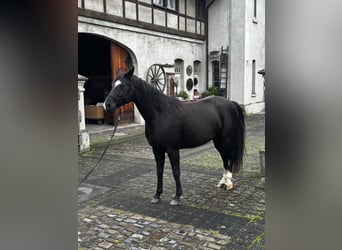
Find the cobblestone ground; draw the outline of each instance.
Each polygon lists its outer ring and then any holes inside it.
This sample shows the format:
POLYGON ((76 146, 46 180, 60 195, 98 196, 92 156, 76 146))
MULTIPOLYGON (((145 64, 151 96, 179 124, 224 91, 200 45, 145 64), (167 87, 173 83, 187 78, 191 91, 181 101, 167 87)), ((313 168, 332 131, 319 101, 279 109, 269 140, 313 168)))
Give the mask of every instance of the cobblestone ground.
MULTIPOLYGON (((181 150, 181 179, 183 190, 180 206, 174 207, 169 205, 175 190, 175 186, 170 166, 167 160, 164 173, 164 192, 160 204, 149 204, 156 188, 156 181, 155 164, 152 151, 144 136, 144 130, 142 126, 136 126, 119 129, 101 164, 79 188, 79 208, 78 212, 79 234, 78 245, 80 249, 224 249, 265 249, 265 239, 264 235, 265 221, 265 189, 260 184, 260 177, 257 173, 259 168, 259 150, 265 149, 264 134, 264 115, 253 115, 246 118, 247 123, 245 164, 242 173, 233 176, 234 188, 229 191, 215 187, 222 176, 223 169, 221 160, 212 143, 193 149, 181 150)), ((91 136, 92 144, 91 151, 79 155, 79 181, 96 164, 112 132, 102 132, 91 136)))

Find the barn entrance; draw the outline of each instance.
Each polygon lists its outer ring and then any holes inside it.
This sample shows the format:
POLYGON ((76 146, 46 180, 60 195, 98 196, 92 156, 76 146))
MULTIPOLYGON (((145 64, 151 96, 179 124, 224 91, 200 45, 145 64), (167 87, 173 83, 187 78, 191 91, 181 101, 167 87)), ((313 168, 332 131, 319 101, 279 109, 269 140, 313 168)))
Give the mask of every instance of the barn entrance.
POLYGON ((121 113, 121 123, 130 123, 134 122, 134 104, 132 103, 127 104, 120 108, 113 114, 107 114, 103 109, 102 104, 110 91, 112 86, 111 83, 115 79, 120 68, 126 71, 132 67, 132 60, 128 52, 121 46, 110 40, 100 36, 84 33, 78 33, 78 74, 82 75, 88 78, 84 85, 85 90, 84 95, 85 115, 86 123, 102 124, 103 123, 112 125, 119 113, 121 113))

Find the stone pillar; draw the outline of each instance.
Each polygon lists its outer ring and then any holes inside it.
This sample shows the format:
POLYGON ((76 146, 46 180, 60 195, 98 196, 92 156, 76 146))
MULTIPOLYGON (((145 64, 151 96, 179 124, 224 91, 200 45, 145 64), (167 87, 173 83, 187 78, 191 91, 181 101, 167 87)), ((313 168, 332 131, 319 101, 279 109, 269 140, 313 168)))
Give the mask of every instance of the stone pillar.
POLYGON ((86 151, 90 149, 90 144, 89 135, 87 131, 86 132, 85 121, 84 100, 84 93, 85 89, 84 88, 84 84, 87 79, 86 77, 79 75, 78 76, 78 151, 81 152, 86 151))

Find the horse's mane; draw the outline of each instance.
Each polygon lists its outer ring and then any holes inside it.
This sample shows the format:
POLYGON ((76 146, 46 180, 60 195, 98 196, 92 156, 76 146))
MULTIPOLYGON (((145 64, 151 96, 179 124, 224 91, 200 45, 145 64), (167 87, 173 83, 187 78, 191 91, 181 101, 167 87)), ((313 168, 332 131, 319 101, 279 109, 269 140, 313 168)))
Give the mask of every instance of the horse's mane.
POLYGON ((134 81, 134 84, 139 84, 143 91, 145 95, 144 98, 145 99, 153 104, 159 110, 164 110, 168 108, 173 109, 178 109, 180 106, 181 102, 174 97, 166 95, 140 78, 136 77, 137 76, 132 76, 132 80, 134 81))

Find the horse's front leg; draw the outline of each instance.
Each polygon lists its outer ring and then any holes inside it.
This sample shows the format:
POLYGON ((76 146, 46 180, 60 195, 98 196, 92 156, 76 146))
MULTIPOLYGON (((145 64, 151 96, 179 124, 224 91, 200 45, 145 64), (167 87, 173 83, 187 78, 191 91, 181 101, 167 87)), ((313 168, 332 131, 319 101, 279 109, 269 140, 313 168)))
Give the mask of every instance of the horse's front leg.
POLYGON ((173 174, 175 180, 176 186, 176 194, 172 201, 171 200, 170 205, 176 206, 180 204, 180 197, 182 194, 182 189, 180 181, 180 163, 179 150, 173 150, 167 152, 171 163, 173 174))
POLYGON ((156 161, 157 179, 157 188, 156 193, 151 201, 151 203, 153 203, 155 204, 160 202, 160 196, 163 192, 163 174, 165 159, 165 151, 158 148, 154 146, 155 147, 152 147, 154 155, 156 161))

